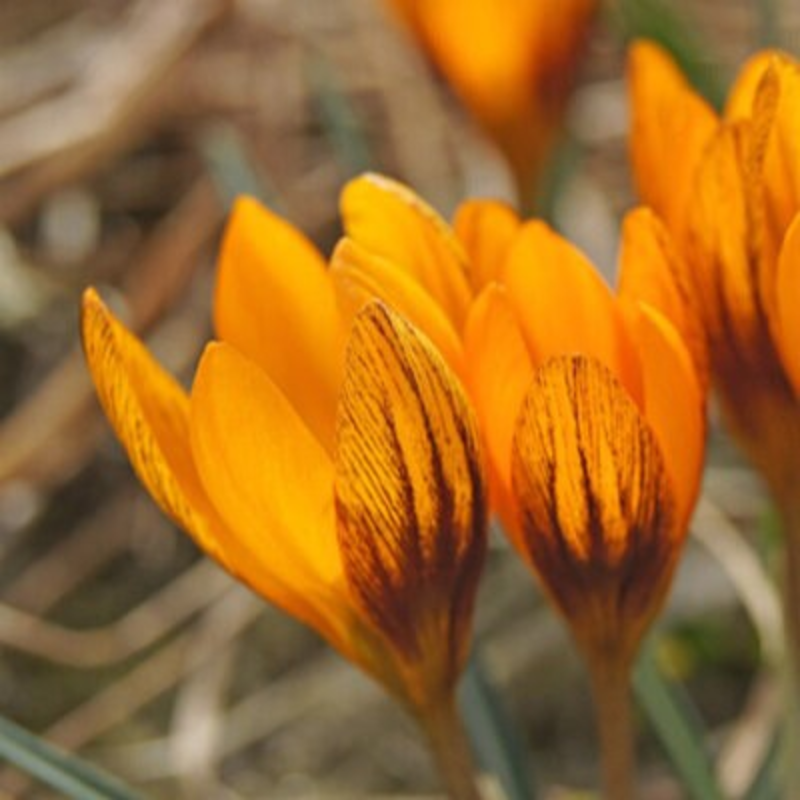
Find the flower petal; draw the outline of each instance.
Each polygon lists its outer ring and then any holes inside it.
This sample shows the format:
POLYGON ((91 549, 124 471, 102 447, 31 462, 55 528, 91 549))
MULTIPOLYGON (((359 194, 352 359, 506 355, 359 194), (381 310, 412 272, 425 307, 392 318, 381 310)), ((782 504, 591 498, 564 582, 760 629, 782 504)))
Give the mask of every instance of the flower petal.
POLYGON ((551 356, 579 352, 597 358, 610 368, 637 402, 641 397, 641 376, 635 347, 630 341, 615 300, 609 288, 583 254, 542 222, 532 221, 523 225, 507 259, 503 280, 508 288, 534 366, 538 366, 551 356))
POLYGON ((100 402, 117 436, 123 445, 139 478, 160 508, 178 525, 192 535, 204 550, 230 568, 229 560, 217 537, 222 533, 196 471, 189 443, 189 398, 181 386, 159 366, 139 340, 114 317, 93 289, 88 289, 83 296, 81 324, 84 349, 88 366, 95 384, 100 402))
POLYGON ((798 396, 800 398, 800 314, 798 310, 800 306, 800 213, 798 213, 786 234, 781 251, 776 276, 776 291, 777 305, 773 328, 773 334, 778 346, 784 366, 798 396))
MULTIPOLYGON (((777 104, 773 111, 770 107, 770 98, 758 98, 762 103, 762 110, 754 112, 754 121, 757 125, 760 118, 765 118, 765 123, 771 126, 764 163, 764 177, 772 224, 777 238, 781 239, 800 207, 800 64, 784 56, 776 54, 769 64, 777 82, 777 104)), ((759 89, 759 95, 767 95, 772 91, 766 76, 759 89)))
POLYGON ((429 337, 453 369, 463 375, 463 352, 459 337, 444 311, 419 283, 392 262, 363 247, 345 236, 338 244, 331 259, 331 277, 346 317, 351 318, 371 299, 380 299, 396 310, 429 337))
POLYGON ((260 365, 280 388, 322 442, 332 441, 338 367, 342 349, 336 301, 324 261, 312 244, 296 229, 251 198, 244 197, 236 202, 221 248, 214 305, 215 324, 218 335, 260 365))
POLYGON ((235 531, 242 551, 248 554, 247 580, 263 596, 314 627, 339 646, 341 637, 334 632, 346 619, 342 566, 336 541, 333 510, 333 469, 329 457, 286 399, 260 368, 228 344, 209 344, 201 360, 191 395, 192 448, 199 473, 209 496, 230 530, 235 531))
POLYGON ((430 294, 446 313, 456 331, 460 333, 470 300, 467 260, 462 247, 449 227, 434 210, 403 185, 379 175, 368 174, 351 181, 345 188, 341 197, 341 210, 345 229, 349 237, 365 248, 389 260, 407 272, 430 294))
POLYGON ((485 551, 486 513, 477 427, 459 385, 433 347, 401 318, 379 303, 368 305, 356 320, 350 340, 337 426, 336 474, 336 504, 340 545, 349 586, 361 609, 393 644, 402 660, 425 672, 425 684, 453 681, 465 658, 473 599, 485 551))
POLYGON ((492 505, 498 512, 510 536, 516 538, 516 520, 511 493, 511 450, 516 420, 533 376, 533 366, 524 341, 521 329, 504 287, 499 284, 489 284, 472 306, 465 330, 465 353, 468 366, 467 384, 481 423, 492 469, 492 505))
POLYGON ((722 127, 712 141, 698 170, 696 189, 688 213, 692 244, 694 294, 703 301, 699 308, 712 352, 730 354, 746 363, 755 364, 762 358, 764 324, 761 310, 758 276, 759 246, 766 238, 757 218, 751 211, 759 206, 759 199, 753 195, 759 189, 752 157, 752 128, 746 119, 722 127))
POLYGON ((631 156, 635 179, 640 197, 660 215, 682 244, 685 231, 685 209, 693 190, 694 175, 701 157, 717 126, 719 120, 713 110, 690 86, 668 54, 658 46, 648 42, 636 42, 629 51, 628 78, 632 113, 631 156))
POLYGON ((465 248, 469 258, 471 267, 471 280, 473 292, 478 293, 487 283, 500 279, 506 257, 521 223, 518 215, 510 206, 502 202, 487 200, 471 200, 461 204, 457 210, 454 221, 454 230, 465 248))
POLYGON ((639 207, 628 213, 624 219, 618 281, 618 295, 649 304, 663 314, 676 328, 690 352, 701 384, 705 388, 708 384, 708 355, 705 337, 698 314, 692 303, 691 280, 686 263, 660 219, 649 208, 639 207))
POLYGON ((538 369, 518 420, 513 449, 512 474, 528 556, 554 601, 570 623, 578 641, 584 648, 615 647, 631 652, 662 600, 677 556, 674 498, 657 441, 637 408, 609 370, 594 359, 581 356, 559 356, 538 369))
POLYGON ((621 305, 633 337, 640 350, 644 387, 644 414, 656 438, 674 488, 679 533, 683 536, 698 495, 705 448, 705 393, 699 380, 688 349, 673 324, 655 308, 644 303, 631 303, 621 305))
POLYGON ((751 118, 754 110, 755 100, 763 80, 775 57, 774 51, 766 50, 751 55, 740 69, 729 91, 724 110, 724 118, 729 121, 751 118))

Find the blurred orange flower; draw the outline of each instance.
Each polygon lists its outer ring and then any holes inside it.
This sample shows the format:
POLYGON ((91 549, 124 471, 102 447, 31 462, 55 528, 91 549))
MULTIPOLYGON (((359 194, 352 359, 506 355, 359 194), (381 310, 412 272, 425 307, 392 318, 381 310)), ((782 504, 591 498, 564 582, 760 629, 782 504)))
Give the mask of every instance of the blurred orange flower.
POLYGON ((561 0, 556 8, 540 0, 503 0, 499 3, 480 0, 390 0, 393 6, 469 111, 505 155, 517 180, 522 197, 527 197, 533 189, 559 132, 577 67, 597 0, 561 0))
POLYGON ((796 505, 800 422, 800 316, 795 312, 800 296, 800 64, 781 52, 760 52, 745 64, 732 88, 723 114, 719 117, 690 87, 668 55, 651 43, 640 43, 631 50, 629 70, 633 123, 631 149, 636 181, 642 198, 661 214, 680 245, 686 267, 684 280, 707 338, 712 375, 731 430, 766 477, 781 506, 796 505))
POLYGON ((332 256, 333 279, 362 298, 372 292, 402 311, 432 338, 465 382, 478 412, 491 463, 493 502, 518 550, 535 570, 586 650, 613 645, 628 658, 664 598, 698 490, 704 450, 704 348, 697 321, 686 306, 679 255, 662 223, 646 208, 632 211, 624 225, 620 295, 615 297, 585 257, 540 221, 524 223, 503 203, 473 200, 458 208, 453 229, 409 190, 380 176, 363 176, 347 185, 341 207, 347 235, 332 256))
POLYGON ((485 503, 477 429, 459 383, 426 337, 381 303, 369 303, 351 320, 341 316, 324 260, 301 234, 250 199, 238 202, 223 243, 215 303, 215 323, 221 341, 207 345, 189 395, 163 370, 90 289, 84 297, 82 323, 85 353, 101 402, 138 475, 159 506, 215 560, 259 594, 318 631, 329 642, 422 716, 439 703, 448 703, 467 655, 473 602, 485 549, 485 503))

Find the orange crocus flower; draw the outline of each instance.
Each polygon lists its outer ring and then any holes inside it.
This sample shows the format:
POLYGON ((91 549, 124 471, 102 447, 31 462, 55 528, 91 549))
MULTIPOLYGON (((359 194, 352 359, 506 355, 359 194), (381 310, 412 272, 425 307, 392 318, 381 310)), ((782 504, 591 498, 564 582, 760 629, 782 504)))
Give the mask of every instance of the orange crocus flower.
POLYGON ((648 303, 634 296, 640 288, 630 276, 641 256, 664 258, 655 234, 659 232, 651 215, 642 211, 630 217, 624 230, 622 290, 615 297, 584 256, 540 221, 523 224, 506 256, 501 282, 485 288, 471 311, 465 335, 470 387, 484 430, 506 527, 520 554, 538 574, 548 594, 566 618, 580 647, 591 660, 611 653, 624 664, 629 663, 647 626, 660 608, 680 552, 698 490, 704 451, 703 385, 690 350, 676 325, 660 311, 681 298, 667 278, 648 303))
POLYGON ((636 182, 643 199, 661 214, 678 241, 686 268, 684 281, 707 340, 712 375, 729 428, 767 479, 783 511, 800 517, 797 498, 800 469, 800 318, 795 311, 800 295, 800 65, 784 53, 761 52, 745 64, 731 90, 725 110, 720 117, 695 93, 667 54, 651 43, 640 43, 631 50, 629 72, 633 120, 631 150, 636 182))
POLYGON ((522 197, 529 197, 559 132, 579 59, 597 3, 593 0, 561 0, 556 9, 541 0, 503 0, 499 3, 480 0, 391 0, 393 6, 466 107, 505 156, 517 180, 522 197))
POLYGON ((221 341, 207 345, 188 395, 89 289, 84 296, 82 328, 86 357, 102 405, 137 474, 160 507, 211 557, 260 595, 318 631, 336 649, 383 684, 431 728, 453 700, 454 685, 466 660, 473 602, 485 551, 485 503, 478 432, 460 385, 428 339, 395 312, 376 302, 365 305, 352 320, 342 317, 324 260, 300 233, 250 199, 238 202, 224 239, 215 302, 215 324, 221 341))

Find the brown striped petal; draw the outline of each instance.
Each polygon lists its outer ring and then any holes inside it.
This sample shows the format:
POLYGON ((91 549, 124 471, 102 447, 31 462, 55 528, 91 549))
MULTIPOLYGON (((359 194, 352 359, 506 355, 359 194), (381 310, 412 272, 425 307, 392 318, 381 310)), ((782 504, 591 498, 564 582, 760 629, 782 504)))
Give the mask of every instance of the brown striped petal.
POLYGON ((406 674, 407 694, 415 704, 424 703, 456 678, 466 656, 473 600, 485 550, 486 503, 476 425, 459 385, 429 342, 401 318, 379 303, 372 303, 358 315, 352 331, 338 413, 335 488, 339 538, 345 573, 356 603, 391 644, 406 674))
POLYGON ((553 601, 566 617, 580 646, 596 654, 597 648, 615 648, 631 655, 650 619, 659 608, 675 564, 679 542, 676 536, 675 500, 657 441, 638 409, 610 371, 598 361, 582 356, 555 357, 537 371, 518 419, 512 454, 512 480, 528 555, 553 601))
POLYGON ((157 363, 139 340, 116 319, 93 289, 88 289, 83 296, 81 315, 82 340, 88 366, 102 406, 117 436, 125 448, 135 471, 157 504, 175 523, 192 534, 207 551, 218 556, 218 545, 213 534, 214 516, 195 468, 189 442, 189 397, 181 386, 157 363))

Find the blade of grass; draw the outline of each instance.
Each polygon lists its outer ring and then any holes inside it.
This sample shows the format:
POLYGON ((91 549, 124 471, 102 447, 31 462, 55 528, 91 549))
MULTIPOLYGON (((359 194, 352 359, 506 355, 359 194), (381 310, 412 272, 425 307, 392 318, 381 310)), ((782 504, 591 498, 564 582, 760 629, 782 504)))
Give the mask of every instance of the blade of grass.
POLYGON ((253 163, 247 152, 245 143, 234 127, 224 124, 219 124, 208 127, 199 138, 199 147, 217 192, 226 206, 230 207, 239 195, 246 194, 254 197, 275 211, 281 212, 281 203, 276 191, 269 185, 253 163))
POLYGON ((18 768, 50 787, 75 800, 140 800, 141 796, 117 779, 82 760, 57 748, 5 718, 0 716, 0 756, 18 768))
POLYGON ((687 795, 695 800, 722 800, 723 795, 717 784, 709 757, 706 752, 705 737, 697 712, 679 685, 667 679, 660 670, 656 661, 652 642, 647 642, 643 648, 634 670, 633 683, 636 698, 686 789, 687 795))
POLYGON ((480 660, 476 647, 460 684, 459 703, 472 744, 481 767, 497 777, 507 800, 536 800, 536 792, 528 771, 529 760, 521 743, 521 737, 515 729, 490 681, 480 660))
POLYGON ((375 161, 364 127, 350 100, 337 81, 335 73, 327 62, 318 56, 310 59, 307 71, 309 83, 323 132, 330 143, 339 162, 349 178, 374 167, 375 161))

